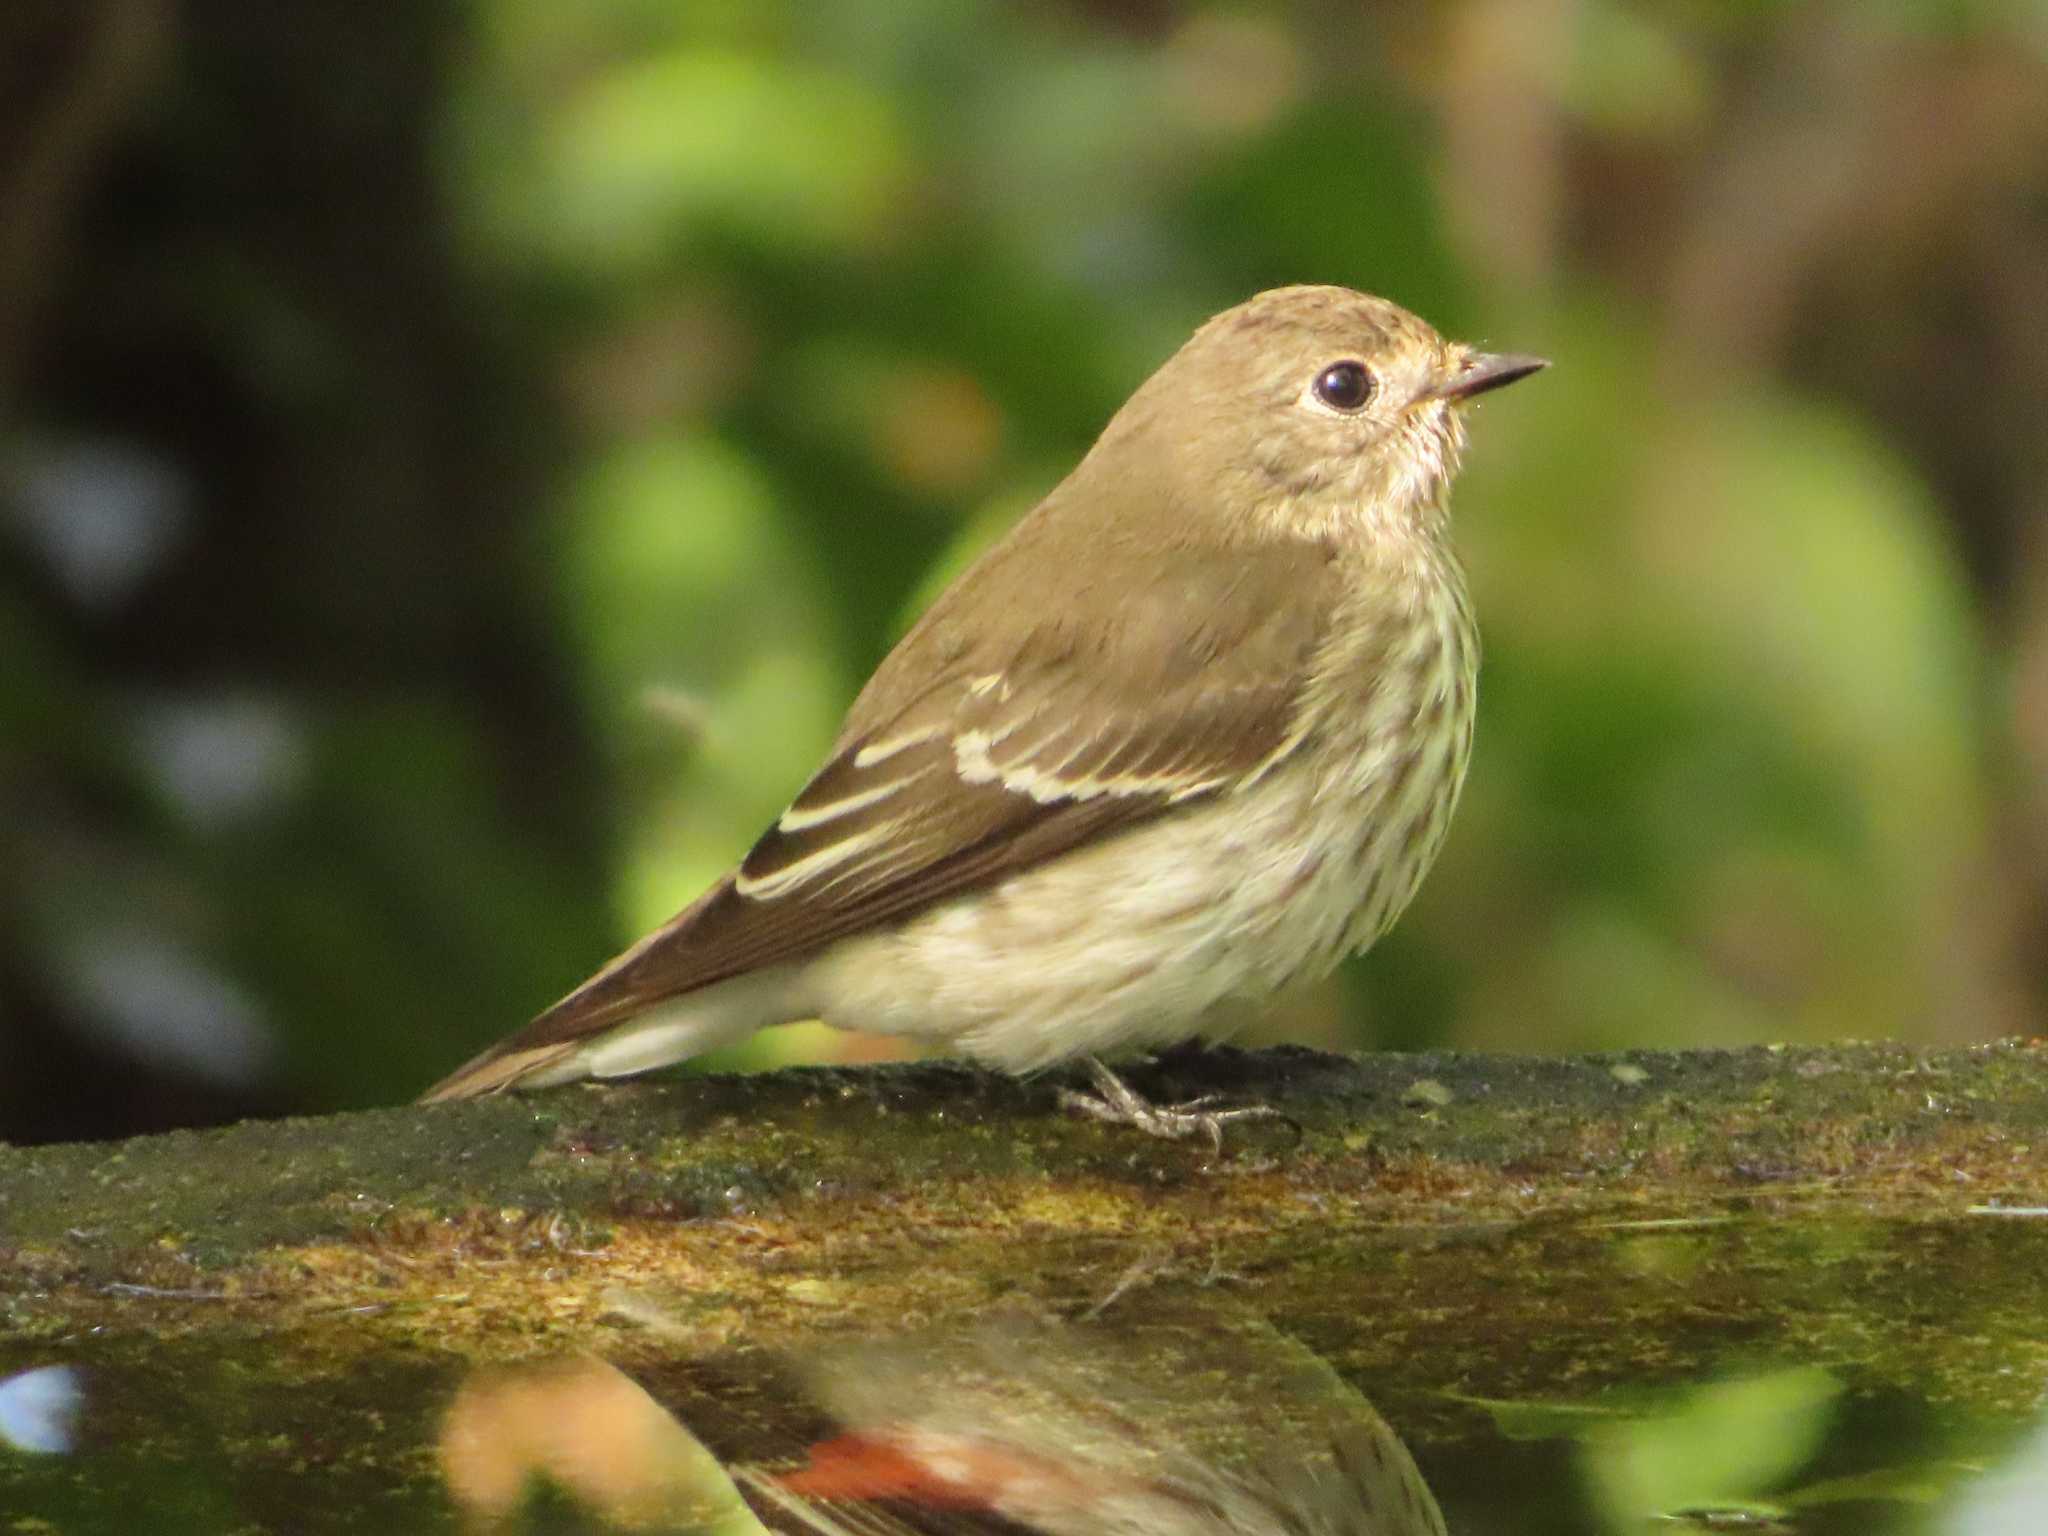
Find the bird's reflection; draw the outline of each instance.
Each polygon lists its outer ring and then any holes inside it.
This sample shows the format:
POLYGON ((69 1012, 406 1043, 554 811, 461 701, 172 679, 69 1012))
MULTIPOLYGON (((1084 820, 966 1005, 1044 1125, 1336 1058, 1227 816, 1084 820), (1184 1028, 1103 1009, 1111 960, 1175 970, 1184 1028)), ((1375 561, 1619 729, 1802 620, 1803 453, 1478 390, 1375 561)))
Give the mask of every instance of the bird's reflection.
POLYGON ((542 1478, 612 1525, 737 1535, 765 1530, 822 1533, 1040 1531, 1052 1536, 1228 1536, 1442 1536, 1443 1520, 1408 1451, 1373 1407, 1300 1346, 1254 1321, 1232 1316, 1125 1329, 1013 1318, 963 1331, 834 1348, 788 1377, 787 1402, 749 1391, 744 1408, 714 1393, 683 1406, 690 1429, 616 1368, 591 1358, 476 1376, 461 1389, 443 1424, 441 1456, 448 1489, 473 1521, 502 1529, 542 1478))

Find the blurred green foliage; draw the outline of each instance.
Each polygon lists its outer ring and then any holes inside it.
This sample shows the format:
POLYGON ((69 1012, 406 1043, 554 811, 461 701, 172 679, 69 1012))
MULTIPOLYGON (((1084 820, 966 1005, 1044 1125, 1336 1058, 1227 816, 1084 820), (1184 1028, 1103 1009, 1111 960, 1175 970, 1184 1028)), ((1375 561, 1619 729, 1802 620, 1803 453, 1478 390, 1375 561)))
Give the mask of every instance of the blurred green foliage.
POLYGON ((1711 1381, 1689 1388, 1661 1412, 1608 1426, 1586 1440, 1581 1460, 1608 1529, 1617 1533, 1640 1531, 1645 1524, 1689 1511, 1749 1512, 1760 1518, 1783 1514, 1782 1508, 1758 1500, 1790 1483, 1825 1443, 1832 1408, 1844 1389, 1827 1371, 1810 1365, 1711 1381))
MULTIPOLYGON (((99 635, 149 633, 149 602, 110 618, 30 573, 0 584, 0 770, 34 739, 41 767, 0 775, 1 849, 32 874, 1 913, 0 956, 67 1017, 64 952, 87 913, 167 933, 249 1004, 278 1053, 259 1070, 318 1104, 402 1096, 695 896, 775 815, 823 749, 860 679, 936 586, 1056 481, 1123 397, 1202 317, 1266 285, 1327 280, 1388 294, 1454 334, 1555 358, 1543 380, 1480 411, 1455 507, 1488 644, 1474 776, 1442 864, 1394 936, 1268 1032, 1341 1046, 1452 1044, 1552 1049, 1871 1036, 1975 1038, 2025 1022, 2048 980, 2035 947, 2048 819, 2019 694, 2048 580, 2009 601, 1984 569, 2032 570, 2021 506, 1967 488, 2028 485, 2048 373, 2037 320, 2048 235, 1994 246, 1956 206, 2024 209, 2048 187, 2015 96, 2048 75, 2040 7, 1540 7, 1503 0, 1427 12, 1317 5, 692 4, 483 0, 362 53, 354 95, 274 32, 253 40, 202 8, 134 88, 115 188, 152 187, 146 220, 102 190, 69 238, 114 249, 51 302, 114 363, 128 334, 178 317, 246 397, 304 427, 290 463, 258 488, 285 559, 216 535, 213 504, 247 467, 205 458, 27 353, 10 441, 21 464, 124 433, 154 443, 189 488, 184 580, 273 583, 276 615, 182 652, 175 677, 109 655, 99 635), (240 814, 180 819, 126 716, 151 700, 249 696, 284 723, 291 765, 240 814), (265 160, 234 193, 193 172, 223 114, 256 100, 334 131, 260 151, 370 201, 293 226, 308 255, 282 277, 259 203, 284 170, 265 160), (1900 404, 1872 352, 1908 368, 1962 346, 2012 410, 2009 429, 1900 404), (155 286, 81 321, 142 253, 155 286), (409 94, 382 137, 360 115, 380 79, 409 94), (1910 130, 1967 98, 1954 150, 1910 130), (20 821, 45 793, 64 805, 62 840, 20 821), (411 389, 412 347, 466 359, 411 389), (342 614, 277 637, 342 584, 342 614), (424 270, 447 285, 378 317, 424 270), (1947 232, 1938 278, 1913 253, 1947 232)), ((12 523, 24 572, 48 554, 29 510, 12 523)), ((845 1046, 807 1034, 748 1056, 845 1046)))

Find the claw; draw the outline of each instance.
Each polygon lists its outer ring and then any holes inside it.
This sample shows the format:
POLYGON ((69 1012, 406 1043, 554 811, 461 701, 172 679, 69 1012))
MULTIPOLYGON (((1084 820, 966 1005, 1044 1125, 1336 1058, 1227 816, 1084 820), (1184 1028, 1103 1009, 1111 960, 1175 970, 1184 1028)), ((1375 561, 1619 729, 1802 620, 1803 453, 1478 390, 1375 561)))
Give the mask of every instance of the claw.
POLYGON ((1222 1153, 1225 1126, 1252 1119, 1279 1119, 1293 1123, 1288 1116, 1268 1105, 1255 1104, 1213 1109, 1220 1096, 1211 1093, 1173 1105, 1155 1105, 1135 1091, 1096 1057, 1083 1058, 1096 1090, 1093 1094, 1071 1090, 1060 1091, 1061 1106, 1104 1123, 1128 1125, 1151 1136, 1178 1140, 1205 1134, 1217 1155, 1222 1153))

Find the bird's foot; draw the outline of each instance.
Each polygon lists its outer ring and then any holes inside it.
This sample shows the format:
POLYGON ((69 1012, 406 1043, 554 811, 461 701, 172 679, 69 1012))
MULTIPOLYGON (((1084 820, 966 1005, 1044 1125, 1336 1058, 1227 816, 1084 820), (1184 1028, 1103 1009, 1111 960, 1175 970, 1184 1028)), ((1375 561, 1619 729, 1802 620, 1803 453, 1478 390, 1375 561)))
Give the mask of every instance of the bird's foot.
POLYGON ((1062 1089, 1059 1097, 1063 1107, 1104 1123, 1127 1125, 1154 1137, 1177 1140, 1204 1135, 1220 1155, 1226 1125, 1256 1119, 1278 1119, 1293 1124, 1286 1115, 1270 1106, 1256 1103, 1221 1107, 1219 1096, 1212 1094, 1170 1105, 1156 1105, 1136 1092, 1099 1059, 1090 1055, 1083 1060, 1097 1090, 1093 1093, 1062 1089))

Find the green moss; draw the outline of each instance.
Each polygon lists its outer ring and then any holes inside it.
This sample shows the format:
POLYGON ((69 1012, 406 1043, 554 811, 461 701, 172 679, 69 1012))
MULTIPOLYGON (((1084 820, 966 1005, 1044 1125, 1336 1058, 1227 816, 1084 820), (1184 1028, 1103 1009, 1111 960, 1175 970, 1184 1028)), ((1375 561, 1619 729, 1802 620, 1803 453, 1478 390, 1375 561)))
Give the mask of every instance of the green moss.
POLYGON ((1225 1156, 1061 1116, 1051 1087, 936 1066, 672 1081, 182 1134, 112 1145, 0 1151, 0 1306, 14 1338, 47 1338, 88 1325, 164 1339, 348 1315, 357 1342, 492 1357, 563 1345, 634 1346, 616 1296, 640 1296, 698 1339, 788 1337, 954 1315, 1014 1293, 1081 1310, 1109 1294, 1199 1282, 1244 1288, 1267 1314, 1357 1365, 1390 1366, 1414 1352, 1492 1377, 1503 1329, 1531 1339, 1498 1396, 1554 1378, 1589 1384, 1687 1373, 1736 1344, 1860 1362, 1890 1378, 1977 1381, 1978 1337, 2020 1352, 2045 1229, 1968 1209, 2034 1200, 2048 1157, 2048 1094, 2035 1053, 2013 1046, 1940 1054, 1858 1046, 1837 1051, 1705 1053, 1574 1060, 1467 1056, 1339 1058, 1298 1051, 1180 1056, 1133 1077, 1158 1098, 1222 1091, 1274 1103, 1292 1122, 1236 1128, 1225 1156), (1448 1102, 1411 1102, 1418 1078, 1443 1084, 1448 1102))

